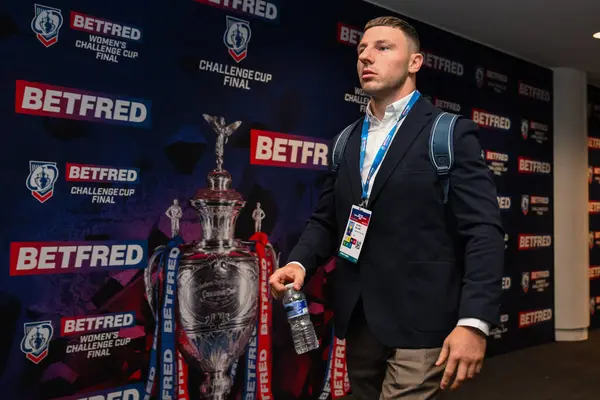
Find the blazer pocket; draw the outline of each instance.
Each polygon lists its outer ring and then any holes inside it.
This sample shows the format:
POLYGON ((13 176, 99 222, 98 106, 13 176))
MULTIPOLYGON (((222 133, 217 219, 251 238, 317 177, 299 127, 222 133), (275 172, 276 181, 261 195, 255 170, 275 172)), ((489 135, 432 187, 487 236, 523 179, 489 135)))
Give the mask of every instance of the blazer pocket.
POLYGON ((460 280, 452 262, 409 262, 406 289, 404 293, 403 303, 408 309, 409 318, 408 322, 415 330, 436 332, 451 330, 456 323, 460 289, 460 280))

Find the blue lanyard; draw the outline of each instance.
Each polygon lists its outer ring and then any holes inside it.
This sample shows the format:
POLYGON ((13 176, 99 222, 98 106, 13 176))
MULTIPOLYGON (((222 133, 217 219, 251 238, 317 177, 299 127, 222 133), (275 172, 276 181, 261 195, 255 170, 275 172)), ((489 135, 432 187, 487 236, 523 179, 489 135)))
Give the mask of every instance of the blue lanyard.
MULTIPOLYGON (((361 205, 365 207, 369 196, 369 190, 370 182, 374 174, 381 163, 388 149, 395 132, 401 122, 406 116, 420 96, 419 92, 415 91, 402 112, 398 120, 386 137, 378 151, 374 159, 367 177, 362 186, 362 200, 361 205)), ((369 119, 367 115, 363 122, 361 137, 360 162, 360 170, 362 175, 366 150, 369 125, 369 119)))

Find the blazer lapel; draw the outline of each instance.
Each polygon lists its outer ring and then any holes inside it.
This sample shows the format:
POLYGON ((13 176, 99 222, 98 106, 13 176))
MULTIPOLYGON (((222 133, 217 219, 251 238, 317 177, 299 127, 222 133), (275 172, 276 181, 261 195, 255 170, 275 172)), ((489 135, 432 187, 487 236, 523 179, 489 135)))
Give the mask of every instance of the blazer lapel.
MULTIPOLYGON (((421 97, 415 104, 412 109, 408 114, 396 133, 384 159, 374 179, 372 191, 369 197, 369 206, 374 202, 392 173, 403 158, 411 145, 428 122, 432 117, 432 109, 428 107, 429 103, 421 97)), ((359 164, 358 159, 356 164, 359 164)))
POLYGON ((362 118, 349 138, 346 146, 344 159, 349 173, 347 176, 349 180, 352 196, 353 203, 357 205, 360 203, 362 192, 362 183, 360 171, 360 150, 361 134, 363 122, 362 118))

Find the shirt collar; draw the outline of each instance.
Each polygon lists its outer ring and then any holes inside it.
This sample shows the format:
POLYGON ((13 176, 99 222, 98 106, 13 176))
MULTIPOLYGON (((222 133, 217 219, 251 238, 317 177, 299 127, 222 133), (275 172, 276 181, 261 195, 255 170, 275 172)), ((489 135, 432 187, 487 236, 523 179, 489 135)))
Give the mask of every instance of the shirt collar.
POLYGON ((387 106, 385 112, 383 119, 381 121, 372 113, 371 108, 371 99, 368 103, 366 109, 366 116, 370 123, 377 125, 388 122, 391 120, 397 121, 400 116, 402 112, 408 103, 415 90, 406 96, 387 106))

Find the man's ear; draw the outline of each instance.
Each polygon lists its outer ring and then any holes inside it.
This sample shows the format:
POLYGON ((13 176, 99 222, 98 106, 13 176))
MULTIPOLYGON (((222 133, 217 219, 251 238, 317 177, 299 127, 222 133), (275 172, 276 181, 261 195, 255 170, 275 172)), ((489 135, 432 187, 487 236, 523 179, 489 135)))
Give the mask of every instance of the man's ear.
POLYGON ((409 74, 410 73, 417 73, 420 69, 423 63, 423 55, 420 53, 412 53, 410 57, 408 69, 409 74))

